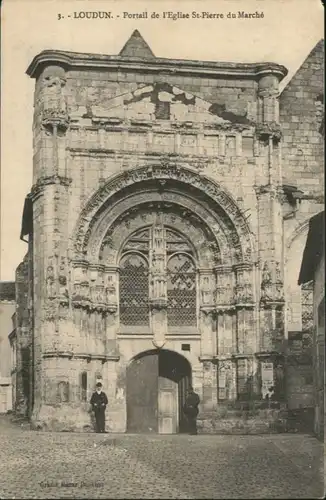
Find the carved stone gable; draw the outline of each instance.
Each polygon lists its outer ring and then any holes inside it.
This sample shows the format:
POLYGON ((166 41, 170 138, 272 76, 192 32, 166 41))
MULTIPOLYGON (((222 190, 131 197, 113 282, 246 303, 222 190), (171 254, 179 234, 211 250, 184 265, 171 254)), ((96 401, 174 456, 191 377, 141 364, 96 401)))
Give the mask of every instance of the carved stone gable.
MULTIPOLYGON (((226 112, 224 107, 220 105, 208 102, 194 95, 168 83, 164 82, 140 86, 132 92, 113 97, 106 102, 105 106, 92 106, 90 110, 93 120, 114 119, 126 120, 125 119, 149 121, 162 120, 170 120, 174 122, 183 122, 185 127, 192 128, 198 122, 209 124, 227 124, 233 121, 232 113, 226 112)), ((245 118, 244 123, 250 123, 245 118)))

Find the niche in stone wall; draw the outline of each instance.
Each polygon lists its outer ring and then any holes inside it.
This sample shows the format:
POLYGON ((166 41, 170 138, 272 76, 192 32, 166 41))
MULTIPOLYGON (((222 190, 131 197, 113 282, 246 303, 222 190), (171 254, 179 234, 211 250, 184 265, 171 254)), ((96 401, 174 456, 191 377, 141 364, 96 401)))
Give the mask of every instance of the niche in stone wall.
POLYGON ((69 402, 69 393, 70 391, 69 382, 65 381, 60 381, 57 386, 57 400, 60 404, 61 403, 69 402))
POLYGON ((236 364, 237 382, 237 399, 240 401, 246 401, 252 399, 253 385, 253 377, 251 373, 249 373, 248 366, 248 359, 238 359, 236 364))
POLYGON ((236 154, 236 138, 233 136, 227 136, 226 141, 226 155, 229 156, 235 156, 236 154))
POLYGON ((80 383, 81 387, 81 400, 85 402, 86 400, 87 402, 87 372, 82 372, 81 375, 81 379, 80 383))
POLYGON ((251 137, 243 137, 242 140, 242 155, 246 157, 252 157, 253 155, 253 138, 251 137))

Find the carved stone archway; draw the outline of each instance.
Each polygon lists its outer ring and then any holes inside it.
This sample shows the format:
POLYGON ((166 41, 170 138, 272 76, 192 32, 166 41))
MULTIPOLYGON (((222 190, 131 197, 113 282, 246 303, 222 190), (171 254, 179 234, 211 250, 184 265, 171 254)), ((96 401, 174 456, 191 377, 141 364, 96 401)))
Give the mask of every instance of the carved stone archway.
MULTIPOLYGON (((171 165, 155 165, 132 169, 117 175, 108 180, 104 186, 96 192, 83 209, 76 226, 73 237, 75 258, 80 259, 89 256, 89 245, 102 222, 107 219, 115 204, 136 192, 146 194, 150 191, 157 193, 157 201, 162 200, 169 202, 174 202, 173 197, 182 196, 184 203, 188 200, 188 208, 197 215, 199 210, 204 209, 216 220, 211 229, 222 227, 229 240, 230 248, 234 250, 236 262, 252 261, 253 244, 252 235, 247 221, 230 194, 217 183, 193 169, 171 165)), ((132 206, 130 199, 127 205, 132 206)))

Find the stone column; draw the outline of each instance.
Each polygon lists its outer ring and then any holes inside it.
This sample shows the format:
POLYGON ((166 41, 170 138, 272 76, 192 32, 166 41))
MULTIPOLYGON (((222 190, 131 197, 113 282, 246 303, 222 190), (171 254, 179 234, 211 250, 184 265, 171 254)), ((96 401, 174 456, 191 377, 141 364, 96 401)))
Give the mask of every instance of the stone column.
POLYGON ((253 268, 251 264, 244 262, 245 263, 240 263, 235 266, 236 278, 235 299, 237 314, 237 353, 241 354, 245 353, 250 354, 255 352, 258 332, 254 323, 254 307, 253 284, 253 268))
POLYGON ((216 286, 215 303, 217 315, 217 353, 222 354, 231 353, 236 346, 234 345, 233 318, 235 312, 234 279, 234 275, 231 266, 219 266, 215 268, 216 278, 216 286))
POLYGON ((60 349, 61 341, 70 333, 69 316, 69 292, 67 263, 68 221, 67 213, 68 197, 68 190, 71 180, 67 177, 65 148, 66 134, 69 124, 69 118, 67 113, 65 91, 65 70, 59 66, 49 66, 39 75, 36 86, 36 110, 34 121, 34 184, 31 195, 33 206, 33 218, 34 260, 33 264, 34 300, 33 308, 34 326, 34 383, 35 405, 32 419, 37 420, 44 398, 44 377, 43 360, 45 351, 60 349))
POLYGON ((216 406, 217 402, 216 385, 216 366, 209 360, 202 360, 203 379, 202 384, 202 398, 201 403, 204 411, 209 411, 213 410, 216 406))
POLYGON ((167 330, 167 290, 166 267, 166 243, 165 241, 163 219, 162 214, 158 214, 156 222, 153 227, 152 236, 152 245, 150 253, 150 293, 151 315, 151 324, 153 335, 153 342, 154 346, 159 348, 164 346, 167 330))
POLYGON ((106 327, 105 340, 106 346, 105 350, 107 355, 114 355, 117 350, 117 343, 116 336, 118 328, 118 313, 117 315, 119 300, 118 280, 119 272, 119 268, 112 266, 107 266, 105 269, 105 274, 104 281, 106 297, 106 327))
POLYGON ((219 135, 219 139, 218 154, 219 156, 224 157, 226 153, 226 137, 225 133, 220 133, 219 135))
POLYGON ((214 356, 215 352, 214 332, 215 330, 214 326, 215 310, 214 298, 216 283, 216 279, 212 268, 202 268, 198 270, 199 276, 200 303, 199 322, 199 328, 201 335, 201 358, 210 359, 214 356))

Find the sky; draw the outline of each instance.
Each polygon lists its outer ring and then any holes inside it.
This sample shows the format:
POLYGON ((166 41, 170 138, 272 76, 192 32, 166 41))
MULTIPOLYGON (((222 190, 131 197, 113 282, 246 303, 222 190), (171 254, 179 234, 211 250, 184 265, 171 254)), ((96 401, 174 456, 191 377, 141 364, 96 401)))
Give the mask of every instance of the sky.
POLYGON ((0 280, 14 280, 15 270, 27 251, 27 244, 19 240, 24 199, 32 187, 32 129, 34 80, 26 76, 26 69, 35 55, 46 49, 68 50, 78 52, 110 54, 118 54, 134 29, 138 29, 151 48, 155 55, 168 58, 242 62, 254 62, 269 61, 282 64, 288 68, 289 74, 281 85, 281 89, 287 83, 319 40, 323 37, 323 8, 320 0, 179 0, 172 2, 168 0, 102 0, 3 0, 1 18, 2 27, 1 58, 1 246, 0 280), (80 19, 79 12, 111 11, 113 19, 80 19), (249 13, 263 13, 263 17, 252 19, 228 19, 227 14, 232 12, 237 14, 239 10, 249 13), (190 13, 190 19, 162 19, 162 12, 175 12, 190 13), (223 14, 224 18, 191 19, 192 11, 199 13, 223 14), (124 13, 134 14, 148 11, 149 19, 136 19, 124 18, 124 13), (160 15, 160 19, 150 18, 153 11, 160 15))

